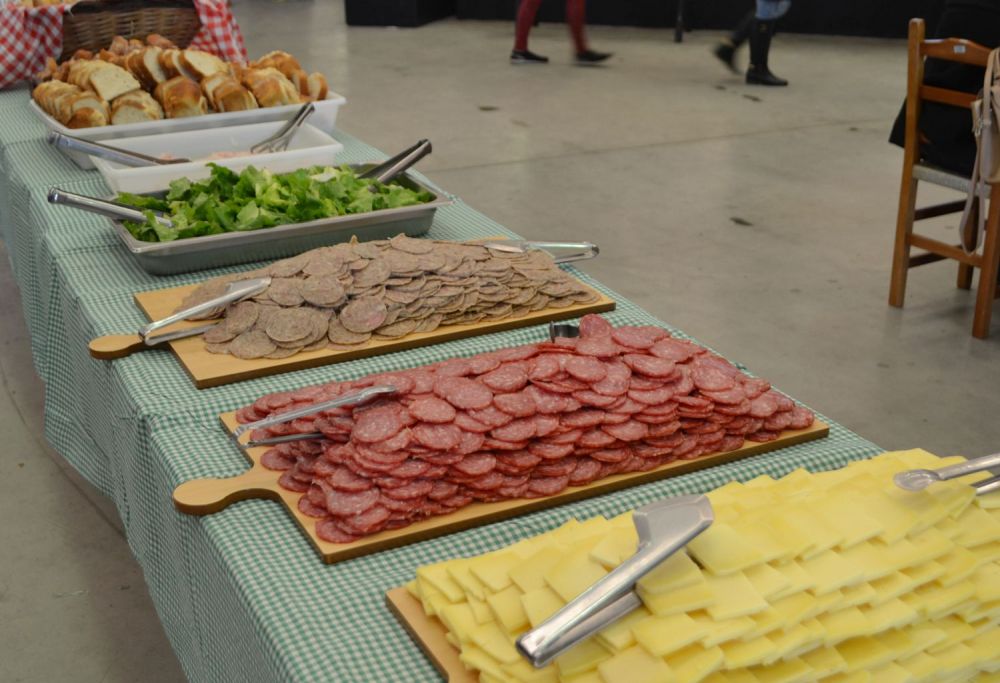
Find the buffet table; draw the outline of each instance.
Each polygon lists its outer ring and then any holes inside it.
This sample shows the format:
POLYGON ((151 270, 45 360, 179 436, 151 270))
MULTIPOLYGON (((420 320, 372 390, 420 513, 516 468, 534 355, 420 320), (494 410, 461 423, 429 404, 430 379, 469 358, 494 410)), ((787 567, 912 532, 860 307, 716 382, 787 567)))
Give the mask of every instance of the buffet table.
MULTIPOLYGON (((89 357, 87 341, 101 334, 132 331, 146 322, 131 298, 137 292, 190 283, 250 266, 168 277, 153 277, 137 267, 101 218, 49 204, 45 194, 53 185, 92 196, 109 193, 96 171, 82 171, 43 141, 44 127, 29 113, 27 89, 0 93, 0 225, 20 290, 36 368, 46 388, 46 437, 73 466, 115 502, 164 627, 190 680, 335 680, 367 681, 438 680, 438 675, 383 604, 385 592, 412 579, 417 565, 488 551, 554 527, 571 517, 619 513, 664 496, 705 491, 729 481, 763 474, 780 475, 799 467, 822 471, 879 453, 878 447, 832 422, 828 438, 699 472, 332 565, 323 565, 289 516, 277 503, 259 500, 241 502, 209 517, 193 517, 175 511, 170 497, 174 487, 192 478, 236 476, 247 464, 218 424, 218 414, 241 407, 264 393, 422 364, 544 338, 543 327, 528 328, 197 391, 170 351, 152 350, 110 363, 89 357)), ((465 240, 512 233, 456 199, 453 205, 439 209, 429 236, 438 239, 465 240)), ((619 304, 609 317, 614 324, 661 324, 644 311, 580 272, 576 274, 619 304)), ((344 162, 361 162, 383 157, 374 149, 344 132, 334 134, 345 145, 344 162)))

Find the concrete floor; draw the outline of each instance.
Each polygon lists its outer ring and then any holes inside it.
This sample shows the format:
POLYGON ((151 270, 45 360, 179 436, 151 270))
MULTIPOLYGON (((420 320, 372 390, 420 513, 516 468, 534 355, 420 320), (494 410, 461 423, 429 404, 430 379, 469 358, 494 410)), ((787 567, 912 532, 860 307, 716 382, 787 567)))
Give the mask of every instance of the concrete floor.
MULTIPOLYGON (((428 136, 436 149, 420 166, 439 184, 528 238, 595 240, 603 254, 586 269, 628 297, 773 381, 786 391, 886 448, 921 446, 937 452, 980 455, 1000 449, 997 390, 1000 380, 1000 319, 987 342, 970 338, 973 295, 954 289, 954 268, 943 263, 913 272, 906 310, 889 309, 885 303, 901 154, 884 140, 902 97, 906 45, 893 41, 779 35, 771 64, 793 87, 775 90, 746 87, 707 56, 714 34, 698 31, 676 46, 669 31, 592 27, 593 46, 617 53, 607 68, 574 68, 564 27, 544 24, 533 33, 532 48, 554 58, 548 66, 510 67, 506 62, 512 31, 509 24, 445 21, 416 30, 344 27, 342 3, 317 0, 235 0, 235 9, 252 55, 279 48, 291 50, 309 67, 323 70, 350 102, 341 112, 341 127, 389 151, 428 136)), ((0 612, 0 681, 183 681, 111 506, 42 442, 42 388, 33 372, 17 296, 0 300, 0 382, 0 429, 8 442, 0 466, 0 612)), ((6 258, 0 258, 0 288, 14 292, 6 258)), ((955 222, 944 219, 933 230, 944 236, 955 222)))

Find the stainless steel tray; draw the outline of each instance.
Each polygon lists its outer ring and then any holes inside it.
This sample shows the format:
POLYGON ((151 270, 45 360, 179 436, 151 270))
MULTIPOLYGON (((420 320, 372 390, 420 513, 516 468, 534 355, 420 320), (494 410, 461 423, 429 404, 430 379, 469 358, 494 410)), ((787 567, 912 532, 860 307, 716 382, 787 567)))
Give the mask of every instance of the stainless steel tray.
MULTIPOLYGON (((400 233, 416 236, 426 233, 431 226, 436 208, 453 203, 441 191, 421 183, 407 173, 394 181, 411 189, 428 192, 434 197, 430 202, 418 205, 335 217, 244 232, 234 232, 162 243, 136 240, 120 221, 110 220, 116 233, 144 270, 156 276, 196 271, 222 266, 287 257, 315 248, 350 240, 354 235, 360 242, 388 238, 400 233)), ((351 164, 352 169, 363 172, 376 164, 351 164)))

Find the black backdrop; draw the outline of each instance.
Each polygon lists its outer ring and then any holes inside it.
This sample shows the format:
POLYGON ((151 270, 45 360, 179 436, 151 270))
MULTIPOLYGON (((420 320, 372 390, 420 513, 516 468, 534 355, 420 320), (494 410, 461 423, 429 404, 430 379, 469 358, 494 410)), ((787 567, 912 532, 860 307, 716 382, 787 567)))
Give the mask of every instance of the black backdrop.
MULTIPOLYGON (((945 0, 793 0, 791 9, 781 22, 780 29, 785 32, 884 37, 905 37, 909 18, 926 17, 931 36, 945 0)), ((512 20, 519 0, 345 0, 348 24, 363 24, 412 26, 453 14, 462 19, 512 20)), ((660 27, 673 27, 676 21, 678 0, 587 0, 588 23, 596 24, 660 27)), ((685 24, 692 29, 729 29, 753 6, 753 0, 685 0, 685 24)), ((563 21, 564 0, 544 0, 540 12, 541 21, 563 21)))
MULTIPOLYGON (((944 0, 793 0, 792 7, 781 23, 781 31, 789 32, 888 37, 906 36, 908 20, 913 17, 927 17, 931 30, 943 8, 944 0)), ((675 25, 678 0, 587 0, 588 23, 601 24, 664 27, 675 25)), ((692 28, 724 29, 732 27, 754 4, 752 0, 685 0, 686 25, 692 28)), ((459 18, 478 19, 513 19, 517 0, 456 0, 456 13, 459 18)), ((539 17, 544 21, 562 21, 565 3, 560 0, 544 0, 539 17)))

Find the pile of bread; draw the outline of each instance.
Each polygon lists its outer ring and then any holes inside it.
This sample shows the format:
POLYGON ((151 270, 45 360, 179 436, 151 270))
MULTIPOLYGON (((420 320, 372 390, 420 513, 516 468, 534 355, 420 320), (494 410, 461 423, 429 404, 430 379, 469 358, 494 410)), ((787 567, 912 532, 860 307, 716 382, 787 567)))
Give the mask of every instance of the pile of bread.
POLYGON ((179 48, 161 36, 152 33, 145 42, 116 35, 109 48, 95 55, 83 49, 59 66, 53 59, 39 78, 43 81, 33 90, 33 98, 43 110, 71 129, 134 123, 161 119, 197 116, 213 112, 228 112, 301 103, 325 99, 328 91, 326 80, 321 73, 307 74, 290 54, 277 50, 246 66, 226 62, 207 52, 179 48))
POLYGON ((50 5, 69 4, 73 4, 74 0, 66 1, 68 0, 21 0, 21 5, 27 7, 41 7, 50 5))

